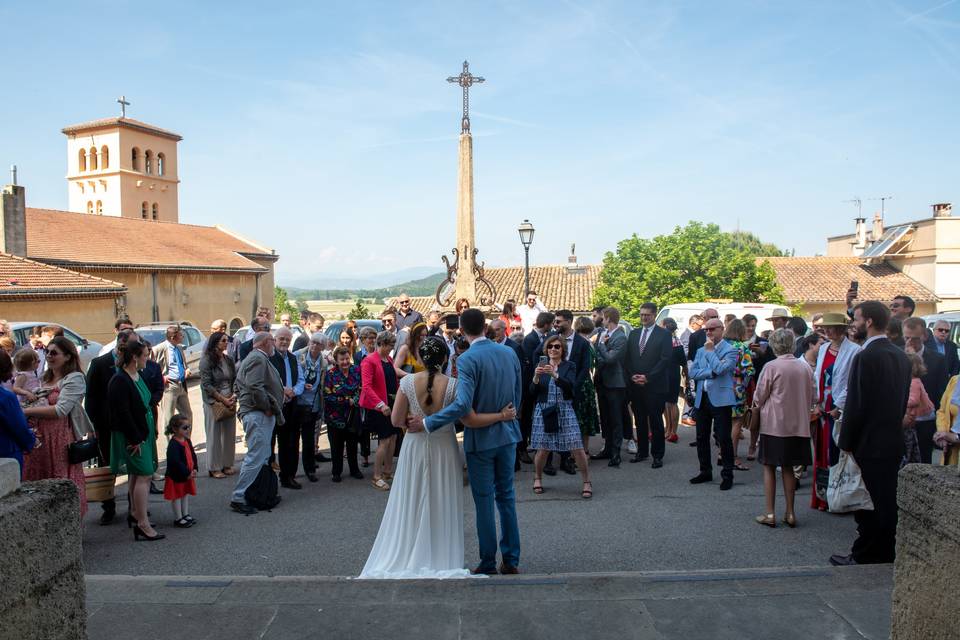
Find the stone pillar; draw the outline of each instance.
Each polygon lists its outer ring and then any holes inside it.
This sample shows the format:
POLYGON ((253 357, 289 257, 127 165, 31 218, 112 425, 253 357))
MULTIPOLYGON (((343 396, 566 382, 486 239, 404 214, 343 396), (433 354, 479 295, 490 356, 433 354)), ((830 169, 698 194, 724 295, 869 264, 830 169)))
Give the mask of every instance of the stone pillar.
POLYGON ((2 216, 0 216, 0 252, 26 257, 27 253, 25 210, 25 187, 16 185, 5 185, 2 191, 2 216))
MULTIPOLYGON (((85 586, 82 560, 81 531, 78 490, 70 480, 46 480, 27 484, 0 498, 0 582, 0 637, 22 640, 70 640, 86 638, 85 586)), ((0 487, 11 489, 19 483, 19 465, 14 459, 0 459, 0 487)))
POLYGON ((912 640, 918 638, 926 640, 946 640, 960 637, 960 622, 955 614, 960 586, 960 480, 957 467, 910 464, 901 471, 898 486, 898 500, 899 516, 897 534, 892 616, 892 640, 912 640))
POLYGON ((472 136, 468 133, 460 134, 459 145, 458 198, 457 209, 457 248, 460 253, 460 260, 453 299, 466 298, 473 304, 477 303, 476 277, 473 268, 474 252, 476 247, 475 236, 473 194, 472 136))

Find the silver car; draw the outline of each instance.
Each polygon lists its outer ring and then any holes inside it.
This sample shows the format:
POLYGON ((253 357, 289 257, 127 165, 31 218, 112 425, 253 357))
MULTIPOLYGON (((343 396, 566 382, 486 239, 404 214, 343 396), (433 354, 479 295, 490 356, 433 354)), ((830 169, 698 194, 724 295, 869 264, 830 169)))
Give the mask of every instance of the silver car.
POLYGON ((100 343, 88 340, 61 324, 54 322, 17 321, 9 323, 14 341, 18 348, 29 344, 31 335, 38 333, 40 328, 47 326, 56 326, 61 328, 65 337, 71 341, 77 348, 81 365, 81 369, 85 372, 91 360, 98 355, 102 347, 100 343))

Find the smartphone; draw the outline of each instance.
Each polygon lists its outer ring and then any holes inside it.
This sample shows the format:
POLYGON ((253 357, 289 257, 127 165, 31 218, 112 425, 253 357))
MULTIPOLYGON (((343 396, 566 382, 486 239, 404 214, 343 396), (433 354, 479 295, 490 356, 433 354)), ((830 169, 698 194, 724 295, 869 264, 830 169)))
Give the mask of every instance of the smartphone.
POLYGON ((542 367, 548 364, 548 357, 546 356, 540 356, 539 361, 539 366, 542 367))
POLYGON ((859 284, 858 280, 852 280, 850 283, 850 287, 849 287, 853 292, 854 294, 858 293, 859 284))

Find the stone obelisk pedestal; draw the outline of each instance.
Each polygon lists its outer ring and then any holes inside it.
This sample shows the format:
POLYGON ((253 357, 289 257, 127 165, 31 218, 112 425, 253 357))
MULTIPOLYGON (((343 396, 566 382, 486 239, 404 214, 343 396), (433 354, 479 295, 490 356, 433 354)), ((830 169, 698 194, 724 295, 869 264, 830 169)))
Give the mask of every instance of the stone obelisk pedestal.
POLYGON ((473 268, 476 244, 475 240, 473 175, 472 136, 468 133, 461 133, 459 140, 459 155, 457 221, 457 241, 456 246, 459 252, 460 265, 455 283, 455 290, 451 300, 455 301, 464 297, 473 305, 478 303, 476 275, 473 268))

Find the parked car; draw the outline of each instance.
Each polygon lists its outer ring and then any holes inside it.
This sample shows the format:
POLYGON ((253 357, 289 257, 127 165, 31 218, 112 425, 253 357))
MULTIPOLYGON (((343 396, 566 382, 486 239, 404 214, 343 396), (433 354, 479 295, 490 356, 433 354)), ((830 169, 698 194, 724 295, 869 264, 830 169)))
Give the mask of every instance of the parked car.
POLYGON ((940 320, 944 320, 950 324, 950 331, 948 339, 954 342, 958 342, 958 338, 960 338, 960 311, 945 312, 923 316, 923 319, 929 329, 932 329, 935 323, 940 320))
MULTIPOLYGON (((189 323, 180 322, 184 337, 182 345, 186 359, 186 366, 192 370, 194 374, 199 375, 199 363, 205 342, 205 338, 202 332, 189 323)), ((150 343, 153 348, 166 340, 166 329, 173 323, 165 322, 143 325, 135 328, 136 333, 150 343)), ((102 348, 100 354, 107 353, 115 348, 117 340, 113 340, 102 348)))
MULTIPOLYGON (((243 342, 247 335, 247 333, 250 329, 250 325, 245 325, 236 331, 233 336, 234 339, 243 342)), ((293 335, 293 341, 295 341, 299 335, 303 333, 303 329, 298 325, 291 325, 290 329, 293 335)), ((284 325, 277 323, 273 323, 271 326, 271 333, 276 334, 276 331, 284 325)))
POLYGON ((701 314, 707 308, 714 308, 718 311, 719 317, 722 321, 726 314, 732 313, 739 318, 748 313, 758 317, 756 332, 758 334, 774 327, 765 319, 772 315, 775 310, 779 309, 789 315, 790 309, 784 305, 772 304, 736 302, 722 304, 720 303, 683 303, 665 306, 661 309, 656 319, 657 325, 666 317, 672 317, 677 323, 679 333, 687 328, 690 315, 701 314))
POLYGON ((10 322, 12 337, 18 348, 29 344, 31 335, 39 332, 39 328, 45 326, 57 326, 63 329, 64 336, 74 343, 78 350, 82 369, 85 371, 91 360, 98 355, 102 347, 100 343, 88 340, 61 324, 53 322, 18 321, 20 322, 10 322))
MULTIPOLYGON (((340 320, 332 323, 324 328, 323 333, 336 344, 338 344, 340 334, 348 322, 344 320, 340 320)), ((357 330, 368 326, 374 328, 378 333, 384 329, 381 320, 371 319, 361 319, 356 321, 357 330)))

